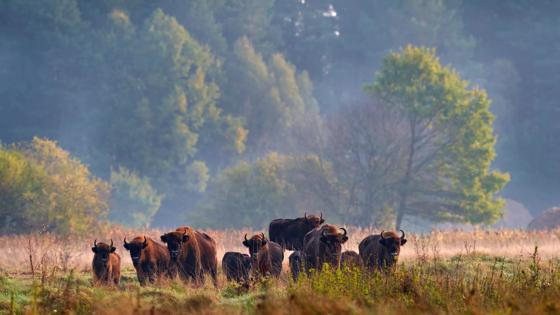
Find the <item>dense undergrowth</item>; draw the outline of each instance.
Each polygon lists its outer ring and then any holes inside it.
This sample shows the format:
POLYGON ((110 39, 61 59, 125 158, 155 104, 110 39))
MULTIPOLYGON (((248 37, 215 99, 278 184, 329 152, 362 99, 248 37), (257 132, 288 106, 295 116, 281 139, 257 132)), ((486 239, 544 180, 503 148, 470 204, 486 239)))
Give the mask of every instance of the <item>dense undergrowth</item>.
POLYGON ((331 270, 327 268, 321 273, 292 282, 286 273, 279 279, 269 279, 252 285, 248 288, 221 280, 217 289, 208 283, 198 288, 175 281, 164 281, 151 286, 139 287, 132 269, 125 270, 119 287, 91 287, 91 275, 84 273, 63 272, 30 276, 4 273, 0 278, 0 314, 181 314, 185 313, 218 314, 398 314, 406 313, 437 314, 560 314, 560 261, 539 259, 537 249, 530 259, 512 259, 473 253, 455 256, 449 259, 423 258, 401 263, 393 274, 369 274, 357 269, 351 270, 331 270))

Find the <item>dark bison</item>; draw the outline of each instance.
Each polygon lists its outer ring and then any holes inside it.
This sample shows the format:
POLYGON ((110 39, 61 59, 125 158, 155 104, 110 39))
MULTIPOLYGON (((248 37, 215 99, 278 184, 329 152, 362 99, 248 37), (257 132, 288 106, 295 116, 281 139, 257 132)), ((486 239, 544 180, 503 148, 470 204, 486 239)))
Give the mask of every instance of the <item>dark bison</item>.
POLYGON ((153 284, 158 277, 169 276, 169 269, 170 257, 166 247, 153 241, 153 240, 149 238, 138 236, 133 239, 128 243, 125 236, 124 241, 124 248, 129 251, 133 265, 136 271, 139 282, 144 285, 147 279, 153 284))
POLYGON ((115 251, 116 249, 113 245, 112 239, 110 245, 102 242, 97 243, 95 239, 92 249, 94 255, 92 264, 93 276, 93 280, 94 284, 99 284, 106 285, 113 284, 118 285, 120 280, 120 256, 115 251))
POLYGON ((340 263, 341 250, 342 244, 348 240, 346 228, 338 228, 334 225, 326 224, 307 233, 304 239, 304 245, 302 253, 304 257, 305 269, 309 273, 311 269, 321 270, 322 266, 326 263, 337 269, 340 263))
POLYGON ((204 274, 210 274, 215 285, 217 284, 217 255, 216 242, 209 236, 205 233, 196 231, 189 227, 178 227, 176 231, 167 233, 161 236, 161 241, 167 244, 168 251, 169 251, 172 263, 172 268, 178 268, 180 276, 184 279, 191 279, 197 284, 201 284, 204 280, 204 274))
POLYGON ((251 258, 249 255, 237 252, 226 252, 223 257, 222 262, 222 267, 223 271, 226 276, 228 281, 232 281, 248 283, 249 277, 249 273, 251 269, 251 258))
POLYGON ((251 258, 253 274, 258 277, 271 275, 278 278, 281 273, 284 256, 283 248, 278 244, 266 239, 263 233, 252 236, 249 240, 245 234, 243 245, 248 248, 251 258))
POLYGON ((318 227, 326 221, 320 216, 313 215, 308 215, 304 214, 304 217, 293 219, 276 219, 272 221, 269 226, 269 234, 270 240, 279 244, 286 249, 291 250, 303 250, 303 239, 308 232, 318 227))
POLYGON ((407 241, 405 238, 405 233, 401 230, 401 235, 393 231, 382 232, 379 234, 369 236, 362 240, 359 245, 359 253, 366 267, 372 271, 376 269, 380 270, 392 267, 396 265, 400 252, 400 247, 404 245, 407 241))
POLYGON ((301 271, 303 267, 303 258, 301 252, 302 251, 294 251, 289 257, 289 264, 291 273, 294 281, 298 281, 297 280, 301 271))
POLYGON ((349 250, 347 251, 342 252, 341 257, 341 261, 340 263, 342 267, 353 268, 359 268, 363 267, 363 263, 362 259, 359 254, 354 251, 349 250))

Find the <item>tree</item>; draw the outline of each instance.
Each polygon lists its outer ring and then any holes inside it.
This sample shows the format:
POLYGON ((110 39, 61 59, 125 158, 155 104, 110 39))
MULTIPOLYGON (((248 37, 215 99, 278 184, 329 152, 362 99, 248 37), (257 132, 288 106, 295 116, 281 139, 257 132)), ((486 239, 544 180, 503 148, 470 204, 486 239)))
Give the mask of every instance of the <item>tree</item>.
POLYGON ((2 232, 24 232, 45 230, 64 234, 88 231, 100 227, 100 223, 106 219, 108 204, 109 187, 107 183, 91 175, 88 169, 75 158, 52 141, 38 138, 34 138, 31 143, 24 143, 14 146, 10 149, 0 149, 0 191, 2 195, 0 207, 0 211, 3 215, 2 232))
POLYGON ((318 107, 312 93, 312 84, 305 72, 298 73, 295 67, 286 61, 282 54, 273 54, 268 62, 257 52, 248 38, 244 37, 235 42, 232 57, 226 65, 226 70, 228 82, 224 84, 222 105, 225 111, 239 117, 243 117, 248 131, 247 145, 249 154, 262 153, 268 150, 279 150, 286 147, 289 129, 295 124, 297 120, 306 115, 318 115, 318 107))
POLYGON ((153 217, 160 208, 161 202, 163 196, 158 194, 156 190, 151 186, 148 178, 142 178, 136 173, 120 166, 117 170, 112 170, 110 179, 111 187, 111 196, 109 202, 110 207, 109 218, 112 221, 117 222, 123 225, 136 228, 149 227, 153 217))
MULTIPOLYGON (((207 194, 198 207, 198 215, 190 217, 191 221, 203 224, 228 228, 233 227, 247 227, 264 228, 273 219, 283 217, 299 217, 305 212, 319 212, 329 208, 328 215, 337 213, 321 195, 311 193, 317 191, 325 191, 332 186, 333 174, 328 172, 328 166, 322 167, 318 158, 312 155, 293 156, 283 155, 272 152, 252 163, 244 161, 224 170, 210 182, 207 194)), ((329 220, 334 220, 334 214, 329 220)))
POLYGON ((393 202, 396 198, 395 194, 399 173, 403 166, 402 157, 402 145, 405 127, 402 117, 395 111, 381 105, 380 101, 373 99, 367 102, 345 107, 341 111, 327 119, 326 127, 328 135, 327 142, 320 154, 324 160, 329 161, 336 176, 334 188, 320 193, 330 199, 338 206, 345 215, 346 222, 357 225, 364 225, 371 224, 381 227, 389 226, 394 223, 395 217, 387 214, 394 210, 393 202))
POLYGON ((456 72, 440 64, 433 49, 408 46, 398 53, 391 53, 384 59, 382 68, 371 85, 366 87, 366 91, 372 95, 380 98, 390 109, 398 112, 406 122, 406 138, 398 161, 403 163, 403 167, 398 177, 398 194, 394 204, 396 213, 396 225, 398 229, 405 215, 425 217, 434 220, 453 221, 477 223, 492 223, 500 217, 504 200, 495 195, 502 189, 509 179, 508 174, 489 170, 495 155, 494 149, 495 139, 492 128, 493 117, 489 110, 489 101, 484 91, 478 88, 470 88, 467 82, 462 80, 456 72))
POLYGON ((45 182, 46 175, 42 169, 29 161, 17 150, 0 147, 0 216, 2 220, 0 223, 0 231, 3 233, 15 233, 23 231, 28 231, 36 227, 31 224, 29 218, 36 207, 39 207, 39 202, 45 182))

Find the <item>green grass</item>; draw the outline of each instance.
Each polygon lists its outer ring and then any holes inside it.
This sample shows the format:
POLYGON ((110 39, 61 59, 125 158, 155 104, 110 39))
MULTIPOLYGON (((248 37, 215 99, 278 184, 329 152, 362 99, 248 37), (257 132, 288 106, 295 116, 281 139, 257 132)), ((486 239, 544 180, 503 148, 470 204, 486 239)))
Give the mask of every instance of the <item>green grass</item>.
POLYGON ((399 314, 407 313, 438 314, 560 314, 560 266, 557 260, 540 261, 537 252, 530 259, 518 260, 473 253, 444 259, 418 260, 400 264, 392 274, 371 274, 358 270, 331 270, 327 267, 322 273, 294 282, 290 281, 287 274, 280 279, 270 279, 254 284, 249 288, 226 282, 222 278, 218 290, 208 283, 198 288, 175 281, 166 281, 152 286, 140 287, 132 270, 125 270, 121 283, 118 288, 92 287, 90 274, 59 273, 45 277, 35 277, 5 274, 0 277, 0 314, 132 314, 174 314, 187 313, 220 314, 399 314))

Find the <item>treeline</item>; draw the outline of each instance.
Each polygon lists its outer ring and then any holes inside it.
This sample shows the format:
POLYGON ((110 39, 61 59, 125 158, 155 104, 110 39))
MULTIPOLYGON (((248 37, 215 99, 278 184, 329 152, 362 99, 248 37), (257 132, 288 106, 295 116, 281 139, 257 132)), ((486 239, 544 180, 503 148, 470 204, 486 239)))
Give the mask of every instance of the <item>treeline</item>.
POLYGON ((547 147, 549 141, 538 135, 554 131, 540 118, 554 119, 554 102, 542 103, 548 114, 522 113, 528 103, 538 107, 543 94, 524 93, 525 80, 543 91, 555 72, 543 71, 543 78, 525 76, 525 61, 519 55, 528 48, 536 56, 551 56, 551 45, 513 47, 516 37, 544 33, 551 39, 556 38, 552 3, 535 8, 531 3, 501 4, 489 2, 395 1, 237 1, 233 0, 155 1, 51 1, 4 0, 0 5, 1 62, 0 79, 0 139, 5 143, 27 142, 35 136, 53 139, 88 166, 92 172, 112 185, 110 219, 134 225, 174 225, 178 220, 213 226, 261 225, 272 217, 322 210, 341 222, 364 225, 400 222, 403 216, 419 216, 434 220, 490 222, 499 216, 500 201, 495 195, 506 181, 489 170, 494 157, 489 102, 483 93, 461 83, 438 87, 451 94, 406 95, 406 87, 416 83, 409 77, 373 76, 376 71, 408 70, 388 53, 410 44, 436 48, 442 62, 431 51, 410 47, 400 55, 427 76, 461 79, 439 64, 451 63, 466 78, 487 87, 494 101, 499 152, 508 158, 496 160, 501 168, 515 168, 513 187, 524 191, 526 181, 515 182, 515 174, 535 174, 542 186, 554 181, 559 168, 549 163, 528 163, 544 156, 527 152, 529 146, 547 147), (505 7, 514 13, 526 12, 530 27, 522 30, 516 21, 500 17, 496 22, 485 20, 485 31, 477 23, 477 14, 501 13, 505 7), (420 147, 425 139, 411 136, 410 120, 420 129, 442 123, 424 135, 430 140, 422 152, 410 158, 410 138, 420 147), (441 98, 440 107, 424 111, 390 104, 410 104, 415 97, 428 104, 427 97, 441 98), (478 126, 453 119, 475 116, 478 126), (466 103, 477 104, 475 112, 463 111, 466 103), (442 145, 441 141, 452 138, 466 141, 442 145), (429 62, 435 68, 430 70, 415 61, 429 62), (441 116, 445 107, 458 116, 441 116), (372 84, 365 93, 363 84, 372 84), (467 130, 481 130, 469 135, 467 130))

